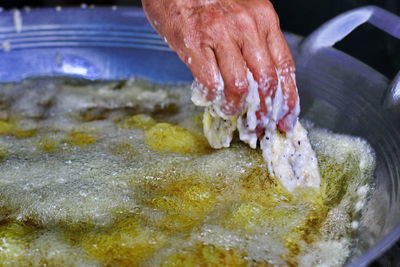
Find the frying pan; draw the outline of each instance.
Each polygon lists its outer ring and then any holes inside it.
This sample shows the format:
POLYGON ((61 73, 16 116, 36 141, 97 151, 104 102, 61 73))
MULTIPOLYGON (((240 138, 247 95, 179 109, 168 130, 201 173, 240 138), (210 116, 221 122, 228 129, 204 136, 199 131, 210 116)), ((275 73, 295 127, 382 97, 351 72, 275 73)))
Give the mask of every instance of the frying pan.
MULTIPOLYGON (((347 266, 363 266, 371 262, 394 244, 400 237, 400 72, 393 81, 353 57, 333 48, 334 44, 343 39, 362 23, 369 23, 395 37, 400 38, 400 18, 378 7, 368 6, 347 12, 330 20, 306 38, 289 33, 284 33, 295 58, 297 66, 297 81, 300 92, 302 111, 301 116, 311 120, 317 125, 333 131, 362 137, 372 145, 376 153, 375 189, 371 195, 362 219, 358 234, 359 240, 355 245, 354 253, 348 260, 347 266)), ((187 83, 192 81, 191 73, 172 51, 168 48, 151 27, 141 9, 127 8, 62 8, 0 12, 0 49, 0 82, 17 82, 27 78, 41 76, 60 76, 77 77, 92 80, 115 80, 140 77, 159 83, 187 83), (22 29, 17 25, 22 22, 22 29)))

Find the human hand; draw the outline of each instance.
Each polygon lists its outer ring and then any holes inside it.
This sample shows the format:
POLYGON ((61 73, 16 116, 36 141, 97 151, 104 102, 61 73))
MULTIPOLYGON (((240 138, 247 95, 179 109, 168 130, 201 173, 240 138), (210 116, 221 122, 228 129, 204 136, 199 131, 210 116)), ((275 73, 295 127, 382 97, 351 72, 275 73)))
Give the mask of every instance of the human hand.
POLYGON ((263 128, 262 119, 271 115, 272 107, 276 108, 275 102, 280 101, 279 111, 275 111, 278 129, 285 132, 292 129, 297 119, 299 111, 298 104, 299 100, 295 80, 295 66, 288 46, 280 29, 278 17, 271 3, 266 0, 142 0, 143 6, 151 24, 177 53, 190 69, 197 81, 207 88, 206 97, 210 102, 215 98, 217 89, 223 78, 225 100, 222 109, 226 115, 233 115, 240 112, 246 97, 249 84, 246 75, 246 68, 250 70, 259 86, 260 106, 256 116, 260 122, 259 130, 263 128), (280 98, 279 84, 282 94, 280 98))

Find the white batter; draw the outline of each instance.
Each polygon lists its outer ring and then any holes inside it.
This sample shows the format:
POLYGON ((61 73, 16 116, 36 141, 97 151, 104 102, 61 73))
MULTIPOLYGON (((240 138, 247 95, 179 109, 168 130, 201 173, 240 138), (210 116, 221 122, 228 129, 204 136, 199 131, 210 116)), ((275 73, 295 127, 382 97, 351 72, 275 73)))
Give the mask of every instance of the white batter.
MULTIPOLYGON (((283 135, 277 130, 276 126, 282 113, 286 113, 288 108, 283 96, 280 83, 278 83, 277 91, 273 100, 269 99, 266 100, 267 107, 270 111, 267 117, 261 119, 266 133, 260 141, 260 146, 263 151, 263 157, 268 166, 269 173, 273 176, 279 179, 282 184, 290 191, 299 186, 304 186, 320 188, 320 177, 317 159, 308 139, 307 133, 298 120, 293 130, 283 135)), ((241 140, 248 144, 254 149, 256 148, 258 139, 256 133, 257 120, 256 113, 260 106, 260 100, 258 92, 258 85, 250 71, 247 69, 247 78, 249 83, 249 87, 245 105, 241 114, 237 116, 227 116, 221 110, 221 103, 224 103, 224 95, 222 78, 220 78, 220 84, 217 89, 217 96, 214 101, 208 101, 203 97, 205 89, 202 85, 195 81, 192 86, 192 101, 197 105, 206 107, 203 119, 204 134, 213 148, 229 147, 236 128, 239 132, 239 136, 241 140)), ((299 111, 299 104, 295 107, 299 111)))

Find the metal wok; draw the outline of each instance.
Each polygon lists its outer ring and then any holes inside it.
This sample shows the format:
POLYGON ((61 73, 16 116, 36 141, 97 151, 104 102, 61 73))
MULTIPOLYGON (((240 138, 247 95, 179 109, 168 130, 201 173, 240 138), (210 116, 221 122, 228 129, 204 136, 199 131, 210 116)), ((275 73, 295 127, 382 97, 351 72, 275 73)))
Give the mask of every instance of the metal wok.
MULTIPOLYGON (((375 190, 372 194, 359 231, 359 241, 355 246, 354 253, 348 262, 349 266, 366 265, 385 251, 400 238, 400 75, 392 82, 368 66, 346 54, 331 47, 361 24, 368 22, 400 39, 400 18, 381 9, 372 6, 353 10, 339 16, 328 22, 305 39, 286 32, 286 36, 297 63, 299 86, 302 104, 302 116, 312 120, 317 125, 334 131, 363 137, 372 145, 376 152, 377 160, 375 190)), ((159 83, 175 83, 190 82, 192 77, 189 71, 169 49, 148 24, 142 10, 136 9, 94 8, 96 9, 65 9, 61 10, 49 9, 21 11, 22 31, 14 26, 15 11, 0 12, 0 57, 0 82, 20 81, 26 78, 38 76, 71 76, 94 80, 114 80, 140 76, 159 83)))

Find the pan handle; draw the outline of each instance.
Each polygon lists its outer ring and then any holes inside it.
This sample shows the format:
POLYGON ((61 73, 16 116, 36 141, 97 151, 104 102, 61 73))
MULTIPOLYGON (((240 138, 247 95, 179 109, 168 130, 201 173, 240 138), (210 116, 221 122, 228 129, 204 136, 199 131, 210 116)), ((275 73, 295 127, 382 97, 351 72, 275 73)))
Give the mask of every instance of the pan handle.
MULTIPOLYGON (((400 39, 400 17, 397 16, 383 9, 376 6, 367 6, 355 9, 354 9, 337 16, 324 24, 316 30, 304 40, 301 49, 307 52, 312 53, 324 47, 331 47, 335 44, 343 39, 359 26, 367 22, 389 34, 399 39, 400 39)), ((384 94, 383 102, 384 106, 388 108, 396 106, 400 108, 400 71, 384 94)))
POLYGON ((399 112, 400 114, 400 70, 389 87, 388 90, 387 89, 383 98, 383 104, 385 108, 397 108, 397 112, 399 112))

